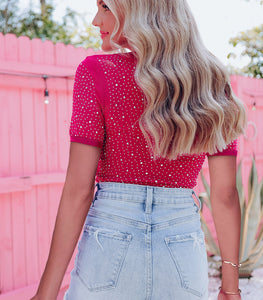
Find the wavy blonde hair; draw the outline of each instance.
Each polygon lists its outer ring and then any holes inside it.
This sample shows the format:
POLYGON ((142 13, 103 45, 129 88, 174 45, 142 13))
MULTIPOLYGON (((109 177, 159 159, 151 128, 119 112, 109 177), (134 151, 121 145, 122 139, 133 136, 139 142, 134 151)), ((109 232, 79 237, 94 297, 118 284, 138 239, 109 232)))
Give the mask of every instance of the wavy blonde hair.
MULTIPOLYGON (((245 110, 241 101, 233 94, 228 74, 225 68, 216 57, 209 52, 204 45, 199 34, 196 23, 186 0, 104 0, 117 20, 115 30, 112 35, 112 40, 118 40, 120 36, 124 36, 137 59, 137 64, 135 74, 136 81, 146 96, 146 106, 140 120, 140 127, 155 157, 165 157, 169 159, 175 159, 178 155, 187 154, 207 153, 212 154, 226 148, 229 143, 243 133, 246 122, 245 110)), ((115 47, 121 47, 112 42, 115 47)))

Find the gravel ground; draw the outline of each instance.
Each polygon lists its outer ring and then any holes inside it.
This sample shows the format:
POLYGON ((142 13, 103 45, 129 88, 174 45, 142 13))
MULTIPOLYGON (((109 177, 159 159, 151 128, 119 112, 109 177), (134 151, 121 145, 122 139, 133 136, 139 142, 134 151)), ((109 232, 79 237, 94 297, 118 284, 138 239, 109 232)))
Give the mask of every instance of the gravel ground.
MULTIPOLYGON (((263 268, 255 270, 252 274, 252 277, 249 279, 240 279, 240 288, 242 291, 242 300, 263 300, 263 268)), ((216 273, 215 271, 210 269, 209 272, 209 300, 217 300, 218 290, 219 285, 220 287, 220 279, 216 273)))

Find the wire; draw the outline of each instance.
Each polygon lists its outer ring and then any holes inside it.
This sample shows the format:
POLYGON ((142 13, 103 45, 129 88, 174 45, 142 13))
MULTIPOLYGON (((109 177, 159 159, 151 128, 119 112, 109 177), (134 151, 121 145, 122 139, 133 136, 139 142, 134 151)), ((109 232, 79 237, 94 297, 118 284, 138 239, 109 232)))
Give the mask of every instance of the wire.
POLYGON ((74 75, 67 75, 63 76, 55 75, 37 74, 33 73, 19 73, 5 72, 1 72, 0 70, 0 75, 5 75, 14 76, 25 77, 42 78, 58 78, 69 79, 73 79, 74 77, 74 75))

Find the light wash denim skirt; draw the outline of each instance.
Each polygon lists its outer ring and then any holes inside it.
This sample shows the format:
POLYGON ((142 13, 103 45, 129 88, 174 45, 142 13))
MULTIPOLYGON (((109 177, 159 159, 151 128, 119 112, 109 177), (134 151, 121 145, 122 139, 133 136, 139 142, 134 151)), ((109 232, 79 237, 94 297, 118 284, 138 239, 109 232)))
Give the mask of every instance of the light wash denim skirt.
POLYGON ((104 182, 98 184, 96 193, 85 222, 75 261, 75 266, 71 274, 70 286, 65 295, 64 300, 201 300, 208 300, 208 281, 207 258, 203 233, 200 226, 199 205, 195 201, 193 195, 194 191, 190 189, 176 188, 168 188, 120 183, 104 182))

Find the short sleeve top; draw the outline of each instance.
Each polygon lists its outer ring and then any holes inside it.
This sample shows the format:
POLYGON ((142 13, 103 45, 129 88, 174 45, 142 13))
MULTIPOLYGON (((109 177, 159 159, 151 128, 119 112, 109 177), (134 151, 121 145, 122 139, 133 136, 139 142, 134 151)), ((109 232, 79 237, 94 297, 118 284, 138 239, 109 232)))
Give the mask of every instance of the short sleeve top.
MULTIPOLYGON (((172 161, 164 158, 154 159, 149 150, 147 143, 139 126, 139 120, 144 110, 145 96, 135 81, 134 74, 136 65, 135 56, 131 53, 124 54, 113 54, 89 56, 78 66, 76 73, 73 94, 73 108, 70 129, 70 142, 77 142, 102 148, 96 176, 96 182, 119 182, 144 185, 184 188, 192 188, 196 185, 197 177, 205 160, 206 154, 182 155, 172 161)), ((237 141, 232 141, 226 149, 213 155, 237 155, 237 141)))

